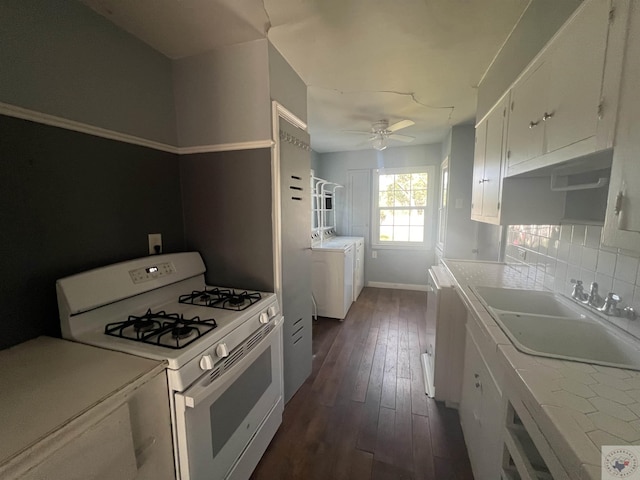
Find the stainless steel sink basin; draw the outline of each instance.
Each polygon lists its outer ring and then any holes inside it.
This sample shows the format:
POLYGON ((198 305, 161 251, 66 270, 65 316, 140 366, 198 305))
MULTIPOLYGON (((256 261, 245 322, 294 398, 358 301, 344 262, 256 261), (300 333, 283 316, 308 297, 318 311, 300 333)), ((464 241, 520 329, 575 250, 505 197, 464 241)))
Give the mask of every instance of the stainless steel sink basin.
POLYGON ((567 316, 570 317, 580 316, 581 312, 577 309, 581 307, 571 305, 570 303, 552 292, 477 286, 473 288, 481 301, 491 308, 503 311, 563 317, 567 316))
POLYGON ((640 353, 638 346, 624 338, 611 326, 605 326, 602 322, 587 318, 570 318, 508 313, 500 313, 496 319, 499 324, 517 348, 525 353, 610 366, 640 370, 640 353))
POLYGON ((640 370, 640 342, 630 339, 628 334, 624 335, 619 329, 560 296, 551 292, 477 286, 471 288, 518 350, 528 354, 630 369, 640 370))

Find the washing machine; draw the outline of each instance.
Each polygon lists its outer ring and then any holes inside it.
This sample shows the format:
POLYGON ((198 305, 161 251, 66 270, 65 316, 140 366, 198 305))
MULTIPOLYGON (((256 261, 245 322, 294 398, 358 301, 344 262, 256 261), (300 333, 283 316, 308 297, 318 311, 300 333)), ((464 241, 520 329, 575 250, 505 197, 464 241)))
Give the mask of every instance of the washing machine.
POLYGON ((356 246, 353 241, 341 241, 338 237, 312 243, 312 292, 316 305, 318 316, 328 317, 343 320, 346 316, 354 298, 354 267, 356 246))
POLYGON ((364 244, 364 237, 350 236, 336 236, 331 238, 331 241, 335 240, 345 242, 352 242, 354 245, 354 258, 353 285, 354 283, 353 292, 353 301, 355 302, 358 298, 364 286, 364 257, 365 253, 364 244))

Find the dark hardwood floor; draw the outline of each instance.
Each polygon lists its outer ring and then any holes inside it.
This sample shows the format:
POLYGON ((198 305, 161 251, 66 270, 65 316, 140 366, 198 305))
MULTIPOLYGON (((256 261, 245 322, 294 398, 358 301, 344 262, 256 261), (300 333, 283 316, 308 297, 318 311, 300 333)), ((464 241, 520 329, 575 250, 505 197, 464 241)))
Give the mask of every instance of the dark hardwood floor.
POLYGON ((282 424, 252 476, 252 480, 297 479, 333 480, 338 479, 363 480, 403 479, 473 480, 457 412, 425 396, 419 355, 425 350, 425 320, 426 296, 425 292, 365 288, 344 321, 322 318, 313 323, 313 373, 286 406, 282 424))

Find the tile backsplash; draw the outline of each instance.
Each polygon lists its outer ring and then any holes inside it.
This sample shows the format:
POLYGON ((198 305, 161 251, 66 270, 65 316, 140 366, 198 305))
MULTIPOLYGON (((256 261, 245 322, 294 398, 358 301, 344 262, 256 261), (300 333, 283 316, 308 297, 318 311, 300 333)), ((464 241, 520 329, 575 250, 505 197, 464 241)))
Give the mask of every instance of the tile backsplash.
MULTIPOLYGON (((640 313, 640 254, 602 245, 601 241, 602 227, 589 225, 512 225, 508 228, 505 252, 505 262, 511 265, 529 267, 521 269, 522 275, 527 277, 527 281, 570 297, 573 286, 570 279, 581 279, 587 293, 592 282, 597 281, 600 295, 604 296, 609 292, 616 292, 621 298, 622 306, 632 306, 640 313)), ((633 320, 616 317, 606 317, 613 323, 640 338, 640 318, 633 320)))

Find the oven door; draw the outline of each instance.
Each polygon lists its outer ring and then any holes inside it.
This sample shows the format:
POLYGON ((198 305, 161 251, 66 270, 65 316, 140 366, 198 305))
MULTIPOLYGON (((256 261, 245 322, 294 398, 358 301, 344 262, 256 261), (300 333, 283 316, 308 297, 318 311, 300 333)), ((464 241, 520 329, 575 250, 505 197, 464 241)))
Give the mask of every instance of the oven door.
POLYGON ((282 316, 275 322, 275 326, 258 344, 252 336, 242 345, 231 351, 226 359, 218 363, 211 372, 203 376, 184 392, 175 394, 176 420, 180 474, 181 480, 210 480, 227 478, 233 470, 237 470, 242 457, 257 462, 263 452, 251 451, 260 448, 266 448, 271 437, 265 443, 264 434, 260 435, 260 430, 273 430, 274 420, 280 425, 282 408, 282 316), (241 347, 247 351, 238 361, 234 359, 241 347), (225 370, 220 376, 217 372, 226 361, 225 370), (275 415, 281 415, 276 419, 269 419, 275 415), (230 367, 227 362, 237 362, 230 367))

